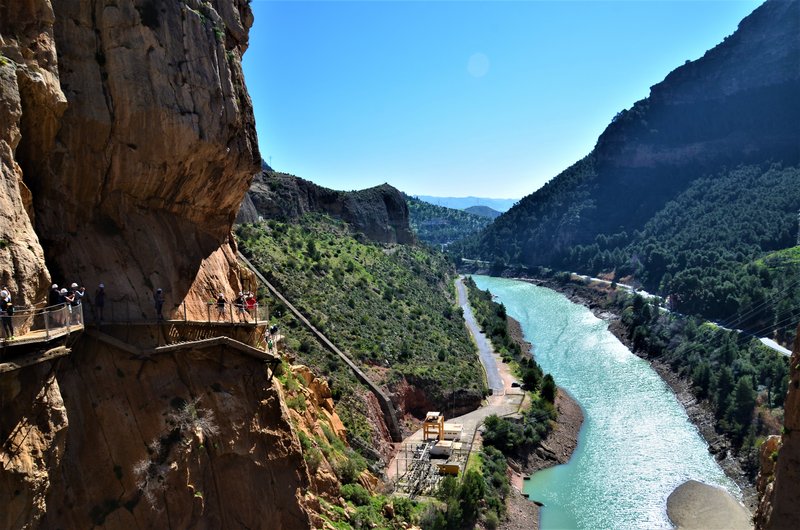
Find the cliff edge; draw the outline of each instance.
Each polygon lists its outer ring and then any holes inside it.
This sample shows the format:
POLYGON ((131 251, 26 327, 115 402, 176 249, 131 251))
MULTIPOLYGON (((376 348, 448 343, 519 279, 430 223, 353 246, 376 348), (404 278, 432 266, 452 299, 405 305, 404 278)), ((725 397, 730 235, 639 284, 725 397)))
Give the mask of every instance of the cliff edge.
POLYGON ((765 530, 791 529, 800 527, 800 490, 796 487, 800 479, 800 324, 798 328, 790 361, 789 388, 784 407, 784 427, 782 436, 771 436, 763 445, 761 451, 761 469, 757 484, 761 499, 755 517, 756 529, 765 530))
POLYGON ((247 0, 160 2, 149 0, 102 2, 29 0, 0 4, 1 112, 6 118, 0 137, 0 166, 5 186, 5 226, 0 231, 10 251, 17 290, 29 304, 42 301, 50 278, 78 282, 91 288, 105 281, 109 299, 133 313, 148 305, 155 287, 164 288, 169 306, 184 301, 205 302, 208 289, 235 292, 237 264, 227 238, 240 202, 260 164, 251 103, 244 84, 241 62, 253 18, 247 0))
POLYGON ((292 175, 265 169, 255 179, 241 206, 237 220, 242 223, 258 221, 259 217, 284 221, 298 218, 304 214, 314 212, 327 214, 346 222, 357 232, 363 233, 368 239, 381 243, 394 243, 407 244, 414 243, 416 239, 410 227, 408 207, 401 192, 387 184, 363 190, 347 192, 329 189, 292 175))

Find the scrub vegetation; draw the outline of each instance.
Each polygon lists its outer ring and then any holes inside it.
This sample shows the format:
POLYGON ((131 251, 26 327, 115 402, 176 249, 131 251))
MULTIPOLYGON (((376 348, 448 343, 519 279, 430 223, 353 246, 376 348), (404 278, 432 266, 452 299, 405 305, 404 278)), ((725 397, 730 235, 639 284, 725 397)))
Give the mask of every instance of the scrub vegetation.
MULTIPOLYGON (((391 390, 404 381, 421 389, 433 405, 443 407, 452 401, 454 388, 460 397, 479 401, 485 391, 477 357, 464 325, 460 309, 456 307, 453 289, 454 269, 444 255, 422 246, 376 244, 352 234, 345 223, 320 214, 310 214, 291 224, 273 220, 257 225, 240 225, 237 231, 240 248, 269 280, 319 329, 352 357, 373 380, 391 390)), ((353 379, 344 363, 325 351, 294 320, 287 310, 279 305, 271 308, 273 320, 290 329, 288 345, 304 363, 329 380, 339 413, 349 430, 365 440, 370 441, 371 428, 365 418, 364 400, 358 398, 353 379)))

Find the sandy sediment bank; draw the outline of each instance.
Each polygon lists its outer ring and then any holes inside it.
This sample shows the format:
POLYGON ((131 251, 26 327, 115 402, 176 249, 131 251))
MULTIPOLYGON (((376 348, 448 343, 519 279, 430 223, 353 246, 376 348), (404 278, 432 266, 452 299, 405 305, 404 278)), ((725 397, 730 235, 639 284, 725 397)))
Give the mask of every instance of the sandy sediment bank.
POLYGON ((702 483, 694 480, 690 480, 679 486, 667 499, 667 512, 670 519, 677 529, 682 530, 748 530, 752 528, 750 512, 724 489, 702 483))

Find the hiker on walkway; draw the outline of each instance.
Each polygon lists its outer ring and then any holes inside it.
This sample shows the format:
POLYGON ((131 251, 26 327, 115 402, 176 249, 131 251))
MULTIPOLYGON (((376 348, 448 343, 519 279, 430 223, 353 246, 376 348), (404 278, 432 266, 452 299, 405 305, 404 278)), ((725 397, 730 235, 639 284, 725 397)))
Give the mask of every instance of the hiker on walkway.
POLYGON ((69 301, 70 324, 79 324, 80 308, 77 307, 81 305, 81 296, 79 291, 78 284, 73 282, 68 293, 69 301))
POLYGON ((225 306, 227 302, 225 298, 223 293, 219 293, 216 302, 218 314, 218 321, 225 319, 225 306))
POLYGON ((164 303, 164 296, 162 288, 158 288, 154 294, 153 299, 154 297, 154 305, 158 321, 164 320, 162 312, 164 303))
POLYGON ((245 297, 244 293, 240 291, 237 297, 234 302, 234 304, 237 309, 237 314, 240 322, 248 322, 247 313, 245 309, 245 297))
POLYGON ((10 340, 14 338, 14 333, 12 317, 13 316, 14 308, 10 293, 5 286, 0 292, 0 309, 2 309, 2 321, 3 327, 7 340, 10 340))
POLYGON ((104 307, 105 299, 105 295, 104 284, 101 282, 96 290, 94 298, 95 316, 98 322, 102 322, 103 318, 104 307))
POLYGON ((86 293, 85 292, 85 288, 84 286, 80 286, 77 290, 74 291, 75 301, 75 305, 81 305, 86 293))
POLYGON ((65 288, 60 289, 60 295, 61 303, 65 305, 64 310, 60 311, 61 315, 59 318, 60 324, 61 326, 67 325, 68 321, 71 321, 72 308, 74 300, 74 294, 70 292, 65 288))
POLYGON ((255 296, 252 292, 247 292, 245 297, 245 301, 246 307, 248 313, 255 318, 258 316, 254 313, 257 307, 257 300, 255 296))
POLYGON ((51 287, 48 298, 48 306, 55 306, 63 303, 58 285, 54 283, 51 287))

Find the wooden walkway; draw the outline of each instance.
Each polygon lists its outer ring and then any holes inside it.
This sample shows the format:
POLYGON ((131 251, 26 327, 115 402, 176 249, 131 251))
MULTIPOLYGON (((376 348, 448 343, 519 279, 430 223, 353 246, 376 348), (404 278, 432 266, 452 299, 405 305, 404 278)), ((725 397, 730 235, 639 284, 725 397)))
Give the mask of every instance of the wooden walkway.
POLYGON ((175 352, 186 349, 202 349, 217 346, 224 346, 249 356, 265 362, 271 371, 270 378, 282 360, 279 355, 259 349, 226 336, 222 336, 206 339, 183 341, 169 344, 150 349, 141 349, 107 334, 95 329, 87 329, 87 335, 144 360, 156 354, 175 352))
POLYGON ((47 330, 42 329, 36 330, 32 330, 23 335, 10 339, 3 338, 0 342, 0 346, 5 347, 11 347, 31 344, 36 343, 44 343, 64 337, 72 333, 77 333, 83 331, 83 324, 77 324, 60 328, 47 330))
POLYGON ((0 374, 17 370, 40 363, 53 360, 71 354, 71 349, 64 346, 59 346, 43 352, 36 352, 27 354, 4 362, 0 362, 0 374))

